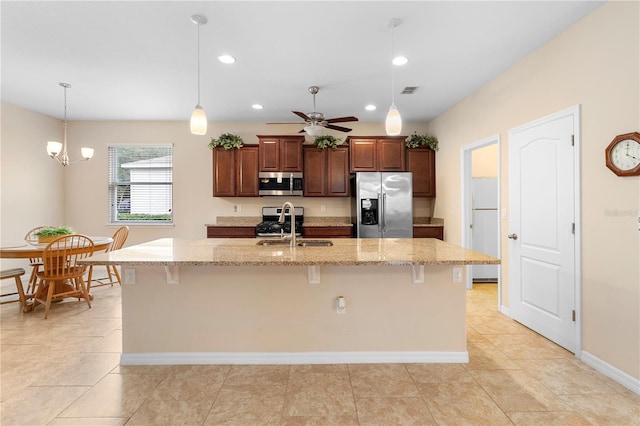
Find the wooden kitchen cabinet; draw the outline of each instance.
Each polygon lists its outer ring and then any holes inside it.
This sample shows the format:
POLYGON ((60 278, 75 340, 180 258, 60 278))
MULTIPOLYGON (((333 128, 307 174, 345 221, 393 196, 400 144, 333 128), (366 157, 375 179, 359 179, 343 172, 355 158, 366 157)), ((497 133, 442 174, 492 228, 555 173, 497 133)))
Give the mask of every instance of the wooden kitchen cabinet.
POLYGON ((313 197, 313 196, 324 197, 345 197, 349 196, 349 150, 347 146, 342 147, 321 149, 310 145, 304 147, 303 151, 304 167, 304 196, 313 197))
POLYGON ((350 148, 350 172, 357 172, 384 171, 406 171, 405 146, 406 136, 370 136, 368 137, 350 136, 346 138, 350 148))
POLYGON ((258 135, 259 143, 259 171, 264 172, 303 172, 303 167, 302 145, 304 142, 304 136, 291 135, 275 136, 258 135))
POLYGON ((213 148, 213 196, 218 197, 258 197, 258 169, 259 151, 258 146, 248 146, 246 145, 238 149, 213 148))
POLYGON ((435 150, 425 147, 414 148, 406 149, 406 170, 412 172, 413 190, 414 197, 436 197, 436 191, 435 150))
POLYGON ((353 226, 303 226, 303 237, 308 238, 351 238, 353 233, 353 226))
POLYGON ((207 226, 207 238, 254 238, 256 235, 255 226, 250 227, 246 226, 207 226))
POLYGON ((434 238, 438 239, 443 240, 443 236, 444 232, 443 230, 443 226, 431 226, 427 227, 423 226, 413 226, 413 238, 434 238))

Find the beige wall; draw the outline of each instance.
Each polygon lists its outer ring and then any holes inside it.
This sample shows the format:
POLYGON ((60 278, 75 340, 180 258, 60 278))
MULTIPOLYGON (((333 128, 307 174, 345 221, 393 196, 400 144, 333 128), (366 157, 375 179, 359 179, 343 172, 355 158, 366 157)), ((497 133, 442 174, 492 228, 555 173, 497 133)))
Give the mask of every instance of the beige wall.
POLYGON ((471 152, 472 166, 472 178, 496 178, 498 175, 498 148, 497 144, 487 146, 476 149, 471 152))
MULTIPOLYGON (((430 131, 439 138, 441 147, 438 159, 438 194, 434 215, 444 217, 448 227, 448 242, 460 243, 460 223, 460 148, 494 134, 501 134, 501 169, 502 207, 508 206, 508 129, 576 105, 581 105, 582 121, 581 162, 583 349, 635 378, 640 378, 640 242, 636 219, 640 205, 640 177, 620 178, 612 174, 604 165, 604 150, 615 135, 640 130, 640 41, 639 28, 640 2, 612 2, 606 4, 430 123, 430 131)), ((508 220, 502 224, 503 265, 508 264, 508 220)), ((508 300, 508 268, 503 266, 504 303, 508 300)))
MULTIPOLYGON (((46 141, 51 140, 62 140, 63 131, 61 121, 10 104, 2 103, 0 112, 2 119, 0 149, 0 239, 5 244, 22 241, 27 231, 36 226, 43 225, 61 225, 65 223, 64 208, 65 193, 63 168, 46 155, 46 141)), ((0 265, 2 269, 26 265, 24 261, 1 259, 0 265)))

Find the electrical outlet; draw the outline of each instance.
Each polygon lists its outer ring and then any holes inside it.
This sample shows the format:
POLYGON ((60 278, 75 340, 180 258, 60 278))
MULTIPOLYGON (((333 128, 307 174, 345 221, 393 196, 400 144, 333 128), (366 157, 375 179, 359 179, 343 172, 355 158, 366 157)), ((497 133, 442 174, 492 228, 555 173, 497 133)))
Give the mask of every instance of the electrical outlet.
POLYGON ((241 206, 242 205, 237 204, 239 205, 234 205, 234 212, 239 213, 240 213, 242 209, 241 206))
POLYGON ((452 281, 455 282, 462 282, 462 268, 460 267, 455 267, 453 268, 452 269, 452 281))
POLYGON ((320 207, 320 211, 322 212, 326 212, 326 205, 321 205, 320 207))
POLYGON ((339 314, 345 314, 346 310, 346 304, 345 299, 343 296, 339 296, 336 300, 336 312, 339 314))
POLYGON ((134 268, 123 268, 124 282, 124 284, 135 284, 136 280, 136 272, 134 268))

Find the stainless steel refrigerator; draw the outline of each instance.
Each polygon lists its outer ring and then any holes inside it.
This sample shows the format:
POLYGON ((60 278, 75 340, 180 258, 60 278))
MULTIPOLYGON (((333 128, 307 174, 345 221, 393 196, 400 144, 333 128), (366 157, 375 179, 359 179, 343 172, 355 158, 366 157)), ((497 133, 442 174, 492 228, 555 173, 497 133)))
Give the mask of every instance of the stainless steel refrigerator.
POLYGON ((351 175, 351 216, 356 238, 413 238, 413 211, 412 172, 361 172, 351 175))

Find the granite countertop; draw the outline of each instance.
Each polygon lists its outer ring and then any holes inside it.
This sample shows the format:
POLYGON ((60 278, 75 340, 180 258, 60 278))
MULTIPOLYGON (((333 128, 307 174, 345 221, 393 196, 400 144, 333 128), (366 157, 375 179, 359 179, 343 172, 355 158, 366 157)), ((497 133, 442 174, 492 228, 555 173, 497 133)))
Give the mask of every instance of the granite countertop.
MULTIPOLYGON (((205 224, 205 226, 233 227, 250 226, 255 226, 263 220, 258 216, 217 216, 215 224, 205 224)), ((317 217, 305 217, 303 227, 338 227, 347 226, 352 227, 351 218, 346 217, 315 216, 317 217)), ((427 227, 442 227, 444 224, 444 220, 440 218, 420 217, 414 217, 414 226, 427 227)))
POLYGON ((317 266, 328 265, 351 266, 386 265, 444 265, 499 264, 501 260, 436 239, 378 239, 374 238, 360 239, 332 239, 333 247, 323 247, 258 246, 254 238, 240 239, 215 239, 189 240, 173 238, 164 238, 106 253, 98 254, 83 260, 82 264, 93 265, 115 264, 129 266, 199 266, 204 265, 227 266, 317 266))

